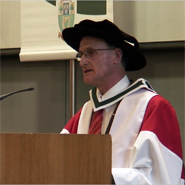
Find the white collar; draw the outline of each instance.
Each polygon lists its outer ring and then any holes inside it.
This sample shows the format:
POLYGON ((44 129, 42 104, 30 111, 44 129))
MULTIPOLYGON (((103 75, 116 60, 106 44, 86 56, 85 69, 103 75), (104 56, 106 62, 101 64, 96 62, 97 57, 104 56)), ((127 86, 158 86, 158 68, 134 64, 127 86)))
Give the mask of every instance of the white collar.
POLYGON ((128 87, 130 84, 130 82, 127 76, 125 75, 121 80, 110 89, 103 95, 102 96, 98 88, 97 89, 96 94, 99 102, 106 100, 118 94, 128 87))
POLYGON ((104 99, 103 101, 100 97, 100 92, 98 96, 97 95, 97 88, 94 88, 90 90, 89 95, 90 93, 90 97, 93 107, 94 111, 98 111, 98 110, 106 108, 115 103, 116 103, 125 97, 137 91, 142 88, 149 89, 147 90, 154 91, 150 84, 145 80, 146 79, 141 78, 137 80, 130 85, 126 85, 128 83, 128 79, 127 76, 124 80, 124 78, 108 91, 104 94, 104 99), (125 84, 124 88, 121 86, 123 82, 124 86, 125 84), (99 99, 101 99, 101 100, 100 102, 99 99), (126 82, 127 80, 127 83, 126 82), (115 94, 112 94, 113 93, 115 94))

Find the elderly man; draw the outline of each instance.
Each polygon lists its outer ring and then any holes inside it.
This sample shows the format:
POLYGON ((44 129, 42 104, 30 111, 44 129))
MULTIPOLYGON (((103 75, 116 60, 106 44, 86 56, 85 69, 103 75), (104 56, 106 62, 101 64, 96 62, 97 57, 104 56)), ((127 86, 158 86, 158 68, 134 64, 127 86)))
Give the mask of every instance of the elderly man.
POLYGON ((85 134, 110 134, 112 137, 112 173, 115 184, 137 185, 138 184, 159 184, 163 185, 172 184, 184 184, 184 173, 182 155, 182 150, 179 126, 174 109, 169 102, 155 92, 150 85, 145 79, 141 78, 135 81, 130 81, 126 75, 126 71, 134 71, 143 68, 146 64, 145 58, 139 50, 139 44, 135 38, 123 32, 114 24, 107 20, 96 22, 89 20, 85 20, 71 28, 66 28, 62 33, 64 41, 74 49, 78 51, 77 58, 82 69, 83 73, 84 82, 96 86, 90 92, 90 99, 69 121, 65 127, 61 132, 63 134, 70 133, 85 134))

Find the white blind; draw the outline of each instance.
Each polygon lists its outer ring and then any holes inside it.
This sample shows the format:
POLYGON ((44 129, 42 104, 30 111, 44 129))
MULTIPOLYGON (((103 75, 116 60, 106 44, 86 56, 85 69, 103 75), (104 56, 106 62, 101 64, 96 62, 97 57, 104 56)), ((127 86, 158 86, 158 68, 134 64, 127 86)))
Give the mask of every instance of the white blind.
MULTIPOLYGON (((20 61, 37 61, 52 60, 56 60, 75 59, 76 52, 70 47, 60 38, 58 36, 63 28, 64 27, 72 26, 77 23, 84 19, 92 19, 97 21, 105 19, 110 19, 108 20, 113 21, 113 0, 102 0, 101 8, 97 7, 96 8, 98 11, 92 10, 91 4, 85 4, 91 10, 89 11, 83 7, 83 3, 89 3, 86 1, 71 0, 55 1, 48 2, 46 1, 21 1, 21 44, 20 61), (88 14, 90 11, 92 15, 88 14)), ((93 6, 96 1, 90 1, 93 6)))

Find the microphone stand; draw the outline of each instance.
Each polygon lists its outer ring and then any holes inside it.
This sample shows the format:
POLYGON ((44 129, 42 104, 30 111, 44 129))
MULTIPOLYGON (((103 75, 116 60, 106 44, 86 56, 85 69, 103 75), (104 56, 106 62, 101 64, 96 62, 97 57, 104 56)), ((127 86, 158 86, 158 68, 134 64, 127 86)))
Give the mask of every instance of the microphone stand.
POLYGON ((30 88, 21 90, 12 92, 7 94, 1 95, 0 97, 0 101, 6 98, 7 97, 17 93, 29 91, 31 91, 35 89, 32 87, 30 88))

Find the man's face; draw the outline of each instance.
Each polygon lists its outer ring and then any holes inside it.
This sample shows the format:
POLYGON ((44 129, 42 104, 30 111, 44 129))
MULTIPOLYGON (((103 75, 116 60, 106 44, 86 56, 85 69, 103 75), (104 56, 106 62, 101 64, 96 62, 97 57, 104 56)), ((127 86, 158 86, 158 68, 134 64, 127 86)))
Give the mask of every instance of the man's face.
POLYGON ((79 51, 82 55, 81 60, 79 64, 82 68, 84 80, 85 83, 99 87, 100 87, 110 82, 110 81, 113 77, 113 71, 112 73, 113 68, 113 64, 114 48, 110 46, 103 40, 98 38, 92 37, 85 37, 81 40, 80 44, 79 51), (92 50, 94 49, 110 49, 108 50, 92 50))

